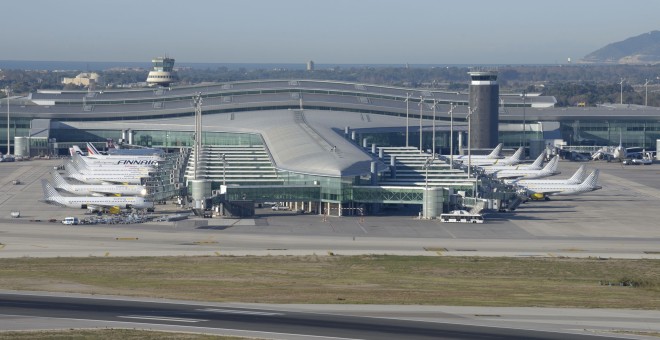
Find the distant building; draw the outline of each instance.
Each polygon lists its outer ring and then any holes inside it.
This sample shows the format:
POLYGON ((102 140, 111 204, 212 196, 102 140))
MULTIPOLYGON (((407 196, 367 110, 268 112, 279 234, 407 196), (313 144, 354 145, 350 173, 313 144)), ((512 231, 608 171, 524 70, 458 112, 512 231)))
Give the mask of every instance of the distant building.
POLYGON ((314 61, 311 60, 307 62, 307 71, 314 71, 314 61))
POLYGON ((152 59, 153 69, 149 73, 146 81, 149 86, 161 86, 168 87, 169 85, 177 80, 176 76, 173 71, 175 60, 176 59, 164 57, 160 57, 152 59))
POLYGON ((72 85, 89 87, 91 85, 99 84, 100 78, 99 74, 93 72, 91 73, 85 73, 87 72, 78 74, 75 78, 66 78, 66 77, 62 79, 62 84, 67 85, 72 85))

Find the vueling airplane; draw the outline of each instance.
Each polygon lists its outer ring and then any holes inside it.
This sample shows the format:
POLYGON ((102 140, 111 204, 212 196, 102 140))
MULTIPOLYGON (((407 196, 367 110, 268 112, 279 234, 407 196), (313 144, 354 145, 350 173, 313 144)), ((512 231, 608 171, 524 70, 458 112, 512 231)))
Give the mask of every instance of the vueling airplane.
POLYGON ((507 170, 511 169, 518 170, 540 170, 543 166, 543 162, 545 158, 545 152, 542 152, 533 163, 529 164, 504 165, 499 165, 499 163, 492 165, 488 166, 484 166, 478 165, 484 168, 484 172, 488 174, 493 173, 499 170, 507 170))
POLYGON ((595 169, 582 183, 572 184, 558 184, 536 183, 533 181, 529 181, 523 186, 526 190, 531 199, 544 199, 549 200, 549 196, 572 195, 576 195, 601 189, 602 187, 597 185, 599 170, 595 169))
POLYGON ((559 157, 555 156, 551 161, 546 164, 546 166, 539 170, 531 170, 525 169, 517 170, 513 169, 507 170, 499 170, 493 173, 494 176, 499 179, 516 179, 521 178, 528 179, 541 178, 550 176, 555 175, 561 173, 557 170, 559 157))
POLYGON ((587 176, 586 169, 586 165, 582 164, 574 174, 568 179, 527 179, 515 180, 511 183, 524 187, 529 184, 530 185, 543 185, 550 184, 548 185, 561 184, 559 185, 568 184, 577 184, 581 183, 585 180, 587 176))
POLYGON ((97 211, 105 208, 116 209, 153 209, 155 203, 143 197, 137 196, 110 197, 84 196, 66 197, 58 193, 55 189, 46 179, 42 179, 42 187, 44 195, 43 199, 45 203, 57 205, 72 208, 88 209, 92 211, 97 211))
MULTIPOLYGON (((524 147, 519 147, 513 155, 507 158, 499 159, 488 158, 472 159, 470 160, 471 165, 476 166, 482 167, 497 166, 505 167, 519 164, 521 162, 522 156, 524 152, 524 147)), ((464 164, 467 164, 467 158, 458 160, 464 164)))
MULTIPOLYGON (((470 155, 471 162, 475 160, 476 159, 501 159, 505 157, 501 155, 502 147, 503 149, 503 145, 504 144, 500 143, 492 150, 490 154, 486 155, 470 155)), ((467 162, 468 158, 468 155, 454 155, 453 157, 454 161, 460 161, 467 162)), ((448 158, 451 156, 447 155, 442 155, 443 158, 448 158)))
POLYGON ((147 192, 146 188, 141 185, 130 185, 108 184, 72 184, 68 182, 56 171, 51 171, 51 176, 52 176, 55 188, 63 190, 76 195, 95 196, 106 196, 110 195, 119 196, 145 196, 147 192))

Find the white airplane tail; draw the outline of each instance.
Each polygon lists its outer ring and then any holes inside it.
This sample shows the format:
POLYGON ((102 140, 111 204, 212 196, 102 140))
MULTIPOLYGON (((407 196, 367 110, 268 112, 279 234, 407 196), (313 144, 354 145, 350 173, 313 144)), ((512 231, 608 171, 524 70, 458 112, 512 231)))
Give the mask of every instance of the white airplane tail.
POLYGON ((44 200, 47 201, 57 201, 57 198, 61 197, 61 196, 50 183, 46 179, 42 179, 42 188, 44 196, 44 200))
POLYGON ((522 158, 522 156, 524 152, 524 147, 521 147, 516 150, 516 151, 512 156, 508 158, 506 162, 508 165, 512 165, 519 164, 522 158))
POLYGON ((543 167, 543 162, 545 158, 545 151, 541 153, 529 167, 528 169, 542 169, 543 167))
POLYGON ((81 156, 83 156, 84 155, 82 151, 77 145, 73 145, 70 149, 71 155, 73 155, 75 153, 81 156))
POLYGON ((569 184, 579 184, 585 181, 586 177, 586 165, 582 164, 578 169, 571 178, 568 179, 566 183, 569 184))
POLYGON ((596 169, 578 186, 581 189, 594 189, 598 188, 597 181, 598 181, 599 171, 600 170, 596 169))
POLYGON ((545 167, 542 170, 543 173, 554 173, 556 172, 558 167, 558 162, 559 158, 558 156, 554 156, 551 161, 547 163, 545 167))
POLYGON ((492 151, 487 157, 488 158, 501 158, 501 154, 500 156, 503 147, 503 143, 499 143, 492 151))
POLYGON ((88 153, 88 155, 92 156, 93 155, 99 155, 100 153, 94 146, 92 143, 88 142, 87 141, 86 145, 88 153))
POLYGON ((56 188, 62 189, 66 190, 70 188, 70 184, 63 178, 59 172, 55 171, 51 171, 51 176, 53 179, 55 189, 56 188))

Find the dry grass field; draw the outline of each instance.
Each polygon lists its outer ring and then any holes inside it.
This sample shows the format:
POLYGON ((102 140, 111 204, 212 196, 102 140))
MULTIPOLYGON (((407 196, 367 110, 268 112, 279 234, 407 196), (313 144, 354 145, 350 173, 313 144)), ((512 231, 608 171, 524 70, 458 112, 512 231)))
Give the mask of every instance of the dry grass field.
POLYGON ((515 306, 660 309, 660 260, 620 260, 549 258, 410 257, 392 256, 301 256, 229 257, 213 257, 74 258, 25 258, 0 260, 0 289, 87 293, 222 302, 334 304, 402 304, 511 307, 515 306))

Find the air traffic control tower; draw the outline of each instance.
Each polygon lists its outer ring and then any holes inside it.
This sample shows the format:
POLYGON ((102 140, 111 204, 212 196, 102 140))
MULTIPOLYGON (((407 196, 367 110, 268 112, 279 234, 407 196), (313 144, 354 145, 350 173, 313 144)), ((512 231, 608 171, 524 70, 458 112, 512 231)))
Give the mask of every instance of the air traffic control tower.
POLYGON ((474 111, 471 118, 471 123, 470 144, 472 149, 484 149, 493 148, 498 144, 499 102, 499 86, 497 82, 497 71, 470 71, 469 73, 471 80, 469 87, 469 102, 470 108, 474 111))
POLYGON ((162 86, 166 87, 177 80, 173 70, 175 61, 175 59, 171 58, 163 57, 159 57, 152 60, 153 68, 149 73, 146 81, 149 86, 162 86))

